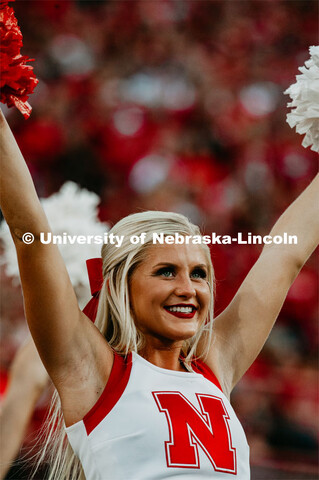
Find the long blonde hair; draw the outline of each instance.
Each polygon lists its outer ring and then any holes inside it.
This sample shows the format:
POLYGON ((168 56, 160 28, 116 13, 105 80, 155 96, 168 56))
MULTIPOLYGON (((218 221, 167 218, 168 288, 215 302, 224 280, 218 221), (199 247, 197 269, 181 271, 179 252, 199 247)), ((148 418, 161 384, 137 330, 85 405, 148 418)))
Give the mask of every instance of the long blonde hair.
MULTIPOLYGON (((131 312, 129 294, 129 280, 135 268, 146 258, 147 250, 153 243, 153 234, 160 233, 167 235, 179 234, 183 236, 190 235, 201 235, 199 228, 188 220, 185 216, 175 213, 155 211, 147 211, 127 216, 114 225, 109 234, 124 238, 120 247, 110 243, 104 244, 102 248, 103 270, 103 285, 100 292, 99 303, 95 324, 108 341, 112 348, 120 354, 125 355, 132 351, 139 352, 144 344, 143 336, 136 327, 131 312), (133 235, 141 238, 141 234, 145 234, 144 241, 140 241, 135 244, 131 241, 133 235)), ((67 441, 59 398, 56 392, 53 398, 46 428, 47 433, 45 443, 40 460, 46 458, 51 466, 51 470, 48 480, 84 480, 85 478, 80 462, 73 452, 67 441)), ((211 342, 212 330, 214 290, 214 273, 208 245, 201 245, 206 256, 208 271, 207 279, 211 290, 211 297, 207 322, 202 324, 195 335, 191 338, 185 341, 182 349, 186 367, 191 370, 191 360, 197 353, 198 344, 201 339, 201 350, 204 356, 211 342)))

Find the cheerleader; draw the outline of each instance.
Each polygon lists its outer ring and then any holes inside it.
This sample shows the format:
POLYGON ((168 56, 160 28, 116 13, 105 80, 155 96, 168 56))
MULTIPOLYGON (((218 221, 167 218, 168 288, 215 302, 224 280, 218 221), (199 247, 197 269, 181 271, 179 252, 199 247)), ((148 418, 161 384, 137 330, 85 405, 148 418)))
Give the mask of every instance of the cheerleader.
POLYGON ((33 338, 45 367, 57 390, 62 413, 63 429, 72 448, 54 455, 52 479, 83 478, 90 480, 144 480, 172 478, 249 479, 249 450, 243 430, 229 402, 230 392, 255 359, 265 342, 282 306, 289 288, 304 263, 317 245, 319 235, 318 208, 318 176, 282 215, 270 232, 270 237, 293 235, 299 240, 295 245, 268 244, 242 284, 230 305, 213 321, 214 277, 208 246, 201 244, 152 244, 153 233, 199 236, 200 230, 182 215, 164 212, 144 212, 128 216, 116 224, 109 233, 124 239, 120 248, 110 242, 102 247, 102 281, 95 324, 80 309, 64 263, 56 244, 41 244, 41 234, 49 234, 50 228, 21 153, 3 116, 1 116, 2 210, 10 229, 17 253, 26 315, 33 338), (145 239, 136 243, 131 241, 132 235, 145 239))

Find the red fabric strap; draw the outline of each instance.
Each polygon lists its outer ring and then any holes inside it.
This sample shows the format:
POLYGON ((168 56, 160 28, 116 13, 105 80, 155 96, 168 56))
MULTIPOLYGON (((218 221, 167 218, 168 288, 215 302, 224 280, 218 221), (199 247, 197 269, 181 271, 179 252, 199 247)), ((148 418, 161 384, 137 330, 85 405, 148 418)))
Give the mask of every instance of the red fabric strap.
POLYGON ((222 391, 221 385, 220 384, 216 376, 210 368, 202 361, 198 359, 192 361, 192 366, 194 371, 201 374, 207 379, 213 383, 222 391))
POLYGON ((114 353, 114 361, 109 379, 101 395, 96 403, 83 419, 87 434, 88 435, 92 432, 114 407, 120 398, 124 391, 128 382, 130 376, 132 365, 132 352, 125 357, 124 357, 115 352, 114 353))

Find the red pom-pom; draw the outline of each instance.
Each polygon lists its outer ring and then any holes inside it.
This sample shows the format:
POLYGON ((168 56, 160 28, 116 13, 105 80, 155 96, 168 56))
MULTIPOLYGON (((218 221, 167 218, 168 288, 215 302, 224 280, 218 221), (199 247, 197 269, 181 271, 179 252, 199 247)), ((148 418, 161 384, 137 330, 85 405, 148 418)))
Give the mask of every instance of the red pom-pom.
POLYGON ((0 101, 8 105, 7 107, 16 106, 24 116, 26 118, 30 117, 31 107, 27 101, 29 96, 33 91, 38 82, 32 67, 26 63, 33 60, 26 56, 20 55, 20 50, 23 44, 22 39, 22 35, 12 8, 8 6, 8 0, 4 1, 0 0, 0 28, 1 32, 0 41, 0 68, 1 72, 0 87, 0 101))

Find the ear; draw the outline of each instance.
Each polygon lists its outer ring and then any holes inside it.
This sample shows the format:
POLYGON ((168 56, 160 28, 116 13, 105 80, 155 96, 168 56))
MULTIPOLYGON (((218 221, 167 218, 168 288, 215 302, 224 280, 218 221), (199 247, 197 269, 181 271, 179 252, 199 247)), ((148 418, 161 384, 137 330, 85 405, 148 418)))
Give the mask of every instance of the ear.
POLYGON ((107 281, 107 288, 110 295, 111 291, 110 293, 109 279, 108 278, 107 281))

